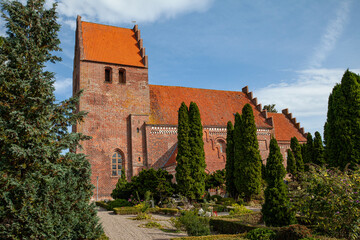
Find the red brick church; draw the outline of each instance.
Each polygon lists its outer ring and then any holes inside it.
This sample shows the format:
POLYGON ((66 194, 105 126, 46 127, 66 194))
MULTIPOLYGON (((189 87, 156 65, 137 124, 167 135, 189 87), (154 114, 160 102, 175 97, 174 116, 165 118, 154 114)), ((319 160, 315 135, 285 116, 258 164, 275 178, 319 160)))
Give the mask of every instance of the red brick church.
POLYGON ((207 167, 205 171, 210 172, 225 168, 226 154, 226 125, 229 120, 234 121, 234 113, 240 112, 246 103, 251 104, 254 112, 260 151, 263 161, 266 161, 269 151, 269 144, 271 136, 275 136, 280 146, 284 159, 292 137, 296 136, 301 143, 306 141, 304 130, 288 110, 284 110, 280 113, 267 113, 249 91, 248 87, 244 87, 241 92, 152 85, 148 84, 148 61, 138 27, 130 29, 85 22, 78 16, 77 23, 73 78, 73 93, 84 90, 79 103, 79 110, 89 112, 84 122, 73 127, 73 131, 92 136, 92 140, 83 142, 83 148, 82 152, 88 155, 92 168, 92 181, 99 198, 108 198, 119 178, 124 168, 128 180, 143 169, 152 168, 163 168, 174 174, 176 164, 177 142, 177 111, 183 101, 188 105, 192 101, 196 102, 200 110, 203 126, 205 155, 207 167))

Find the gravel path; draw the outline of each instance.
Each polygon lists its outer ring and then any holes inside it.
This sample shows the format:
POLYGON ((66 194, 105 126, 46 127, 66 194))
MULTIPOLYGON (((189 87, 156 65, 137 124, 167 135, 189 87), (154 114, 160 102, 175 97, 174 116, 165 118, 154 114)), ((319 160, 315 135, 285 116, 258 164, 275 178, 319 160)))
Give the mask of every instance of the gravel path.
MULTIPOLYGON (((138 226, 144 224, 148 222, 148 220, 138 221, 140 220, 133 220, 129 219, 136 216, 134 215, 116 215, 111 211, 107 211, 99 207, 98 214, 104 230, 106 234, 110 240, 167 240, 175 237, 179 237, 186 236, 186 233, 168 233, 164 232, 159 229, 155 228, 144 228, 138 226)), ((168 221, 171 217, 160 215, 153 215, 156 220, 151 220, 158 222, 166 228, 171 226, 168 221)))

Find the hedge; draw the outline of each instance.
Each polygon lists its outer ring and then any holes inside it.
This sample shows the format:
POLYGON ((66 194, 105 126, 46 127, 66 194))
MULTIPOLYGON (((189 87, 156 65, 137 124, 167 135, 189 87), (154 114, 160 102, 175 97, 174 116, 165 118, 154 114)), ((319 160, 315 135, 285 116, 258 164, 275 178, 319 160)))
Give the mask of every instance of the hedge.
POLYGON ((184 237, 178 238, 173 238, 170 240, 215 240, 219 239, 224 240, 246 240, 245 236, 246 234, 242 233, 244 234, 231 234, 233 235, 226 234, 218 235, 200 236, 184 237))
POLYGON ((107 210, 108 210, 108 206, 109 208, 108 204, 102 201, 97 201, 95 202, 96 206, 98 206, 104 208, 107 210))
POLYGON ((246 224, 250 224, 255 225, 262 224, 263 222, 262 216, 261 212, 251 212, 253 213, 249 213, 242 215, 230 215, 220 216, 216 218, 223 219, 230 219, 233 221, 242 222, 240 223, 246 224))
POLYGON ((134 207, 122 207, 118 208, 114 208, 113 210, 115 214, 122 215, 130 215, 137 214, 141 212, 141 209, 134 207))
POLYGON ((252 230, 257 228, 257 226, 242 223, 237 221, 225 219, 215 218, 211 218, 209 223, 212 229, 217 232, 223 234, 235 234, 248 232, 252 230))
POLYGON ((159 213, 162 213, 166 215, 168 214, 171 215, 175 215, 179 213, 179 210, 175 208, 160 208, 156 211, 159 213))

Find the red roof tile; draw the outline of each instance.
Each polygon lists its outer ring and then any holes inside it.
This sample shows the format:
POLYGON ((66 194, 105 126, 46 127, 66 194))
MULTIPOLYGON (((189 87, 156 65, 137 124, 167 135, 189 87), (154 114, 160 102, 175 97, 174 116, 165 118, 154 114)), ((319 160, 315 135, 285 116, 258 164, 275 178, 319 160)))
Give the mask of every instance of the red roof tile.
POLYGON ((150 89, 150 106, 151 110, 150 115, 150 124, 160 124, 177 125, 178 117, 178 110, 182 102, 184 102, 189 106, 191 101, 195 102, 198 106, 200 111, 203 126, 226 126, 228 121, 234 121, 234 113, 238 112, 241 113, 243 107, 246 103, 250 103, 253 108, 257 128, 273 128, 265 120, 249 99, 243 92, 214 90, 191 88, 167 86, 149 85, 150 89))
POLYGON ((176 155, 177 157, 178 149, 176 145, 176 148, 171 155, 163 167, 164 168, 166 168, 175 164, 177 164, 176 159, 176 155))
POLYGON ((82 34, 84 50, 84 56, 86 60, 126 65, 144 67, 137 40, 136 40, 134 31, 131 29, 116 27, 87 22, 82 22, 82 34))
POLYGON ((290 141, 292 137, 296 137, 299 141, 306 141, 306 139, 304 136, 284 114, 280 113, 272 113, 268 112, 268 117, 273 117, 274 126, 275 132, 275 138, 279 141, 290 141))

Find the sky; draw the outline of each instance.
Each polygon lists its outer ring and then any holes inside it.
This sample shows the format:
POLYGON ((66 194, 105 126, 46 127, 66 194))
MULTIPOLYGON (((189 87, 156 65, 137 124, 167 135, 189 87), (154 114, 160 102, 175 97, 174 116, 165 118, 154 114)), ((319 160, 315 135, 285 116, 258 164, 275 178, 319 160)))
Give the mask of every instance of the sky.
MULTIPOLYGON (((149 84, 240 91, 246 85, 261 104, 275 104, 278 111, 287 108, 307 132, 319 131, 322 135, 326 118, 328 97, 335 84, 340 82, 343 74, 347 69, 360 74, 360 0, 277 0, 273 1, 263 0, 103 0, 59 0, 58 5, 59 21, 62 26, 59 35, 62 51, 59 55, 64 59, 61 63, 49 64, 48 69, 56 73, 55 93, 57 100, 64 100, 72 95, 72 75, 75 38, 76 16, 80 15, 82 20, 132 29, 134 22, 138 24, 149 61, 149 84)), ((4 22, 0 20, 0 34, 5 35, 4 22)), ((48 0, 47 4, 52 4, 54 0, 48 0)))

